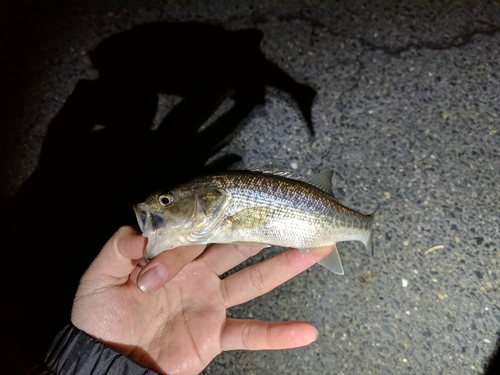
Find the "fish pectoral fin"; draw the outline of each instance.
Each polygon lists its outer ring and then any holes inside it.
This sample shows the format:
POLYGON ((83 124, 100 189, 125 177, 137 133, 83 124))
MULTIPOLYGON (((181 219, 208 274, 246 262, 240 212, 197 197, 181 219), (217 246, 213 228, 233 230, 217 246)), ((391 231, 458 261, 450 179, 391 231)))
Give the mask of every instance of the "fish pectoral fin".
POLYGON ((256 206, 254 207, 249 207, 235 213, 227 218, 231 225, 235 229, 243 229, 254 228, 259 227, 264 225, 268 222, 271 217, 272 212, 271 208, 264 206, 256 206))
POLYGON ((300 249, 300 251, 309 256, 313 259, 319 264, 323 266, 332 272, 340 275, 344 275, 344 271, 336 245, 336 243, 329 247, 325 247, 308 249, 300 249))

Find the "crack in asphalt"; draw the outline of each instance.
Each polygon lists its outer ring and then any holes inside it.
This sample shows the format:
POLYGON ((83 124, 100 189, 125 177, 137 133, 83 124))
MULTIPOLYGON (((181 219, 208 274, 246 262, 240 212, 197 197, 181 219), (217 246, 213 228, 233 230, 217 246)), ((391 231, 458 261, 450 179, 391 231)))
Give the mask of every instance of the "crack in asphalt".
MULTIPOLYGON (((351 75, 356 82, 350 87, 341 91, 337 99, 337 103, 341 101, 345 94, 353 91, 358 88, 362 75, 362 71, 366 69, 362 59, 367 52, 382 51, 388 55, 401 58, 403 53, 412 50, 418 50, 425 49, 438 51, 464 47, 472 42, 472 38, 477 35, 486 35, 493 36, 500 31, 500 25, 495 25, 485 21, 475 20, 467 23, 462 31, 447 41, 438 42, 430 40, 416 41, 411 41, 400 47, 392 47, 384 44, 380 45, 363 36, 355 36, 349 35, 336 31, 329 25, 305 14, 304 9, 297 12, 281 15, 276 18, 279 22, 297 20, 307 22, 314 28, 321 28, 334 37, 344 37, 348 39, 359 41, 363 51, 355 56, 353 60, 358 66, 358 70, 351 75), (479 26, 485 24, 486 28, 479 26)), ((266 23, 268 20, 267 15, 254 11, 251 16, 252 22, 256 25, 266 23)), ((344 114, 341 110, 340 123, 344 122, 344 114)))
POLYGON ((486 30, 481 30, 478 28, 474 28, 470 31, 465 30, 447 42, 420 41, 422 42, 414 41, 410 41, 405 45, 400 47, 394 48, 384 45, 378 45, 366 38, 362 37, 357 38, 363 46, 368 47, 368 51, 381 50, 390 55, 393 55, 399 57, 401 53, 413 49, 446 50, 454 47, 459 48, 465 46, 470 43, 473 36, 478 35, 488 35, 492 36, 496 33, 500 32, 500 26, 496 26, 489 24, 490 28, 486 30))
MULTIPOLYGON (((335 30, 332 26, 305 13, 311 8, 305 8, 294 12, 278 15, 275 19, 279 22, 284 22, 297 20, 308 23, 313 29, 320 28, 336 38, 341 37, 359 42, 362 49, 353 59, 349 59, 350 64, 352 62, 356 63, 358 67, 356 71, 352 74, 352 79, 356 82, 348 88, 341 91, 337 98, 337 107, 340 109, 340 103, 345 95, 359 88, 362 73, 366 68, 362 60, 366 53, 376 51, 381 51, 393 57, 401 58, 404 52, 425 49, 439 51, 463 47, 473 42, 472 38, 477 35, 486 35, 493 36, 500 32, 500 25, 496 25, 489 22, 478 20, 469 21, 460 32, 444 41, 422 40, 410 41, 402 46, 394 47, 384 44, 379 44, 364 36, 354 35, 335 30)), ((235 22, 250 18, 250 21, 257 27, 262 24, 269 22, 269 17, 264 13, 254 9, 249 16, 239 15, 233 16, 221 22, 224 24, 235 22)), ((339 119, 341 124, 344 120, 344 112, 340 111, 341 115, 339 119)), ((354 13, 346 7, 345 11, 349 13, 354 13)), ((403 14, 407 17, 411 18, 414 16, 409 14, 403 14)), ((338 64, 346 64, 348 61, 343 61, 338 64)), ((311 44, 314 44, 314 42, 311 35, 311 44)))
MULTIPOLYGON (((358 36, 346 35, 342 32, 336 31, 329 25, 305 14, 303 9, 300 11, 288 14, 281 15, 276 18, 280 21, 302 20, 308 23, 313 27, 323 28, 334 37, 344 36, 349 39, 358 40, 362 46, 368 47, 369 50, 381 50, 391 55, 398 55, 403 52, 413 49, 420 49, 443 50, 449 49, 455 47, 461 47, 466 45, 471 42, 471 38, 476 35, 488 35, 492 36, 500 31, 500 25, 495 25, 485 21, 477 20, 468 22, 464 30, 446 42, 424 41, 411 41, 400 47, 392 48, 386 45, 380 45, 362 36, 358 36), (479 23, 488 27, 482 30, 478 25, 479 23)), ((252 12, 252 20, 257 20, 256 25, 260 23, 265 23, 267 20, 266 16, 257 12, 252 12)))

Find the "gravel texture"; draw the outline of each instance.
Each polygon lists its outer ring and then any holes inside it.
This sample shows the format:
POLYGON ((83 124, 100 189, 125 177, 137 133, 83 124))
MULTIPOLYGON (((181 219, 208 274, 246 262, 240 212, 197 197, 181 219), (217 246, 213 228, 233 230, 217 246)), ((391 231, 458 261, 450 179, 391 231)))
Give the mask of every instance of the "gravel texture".
MULTIPOLYGON (((97 78, 86 52, 110 35, 146 22, 199 21, 224 24, 225 29, 256 28, 264 32, 261 48, 266 57, 298 81, 318 90, 312 111, 315 136, 311 137, 295 102, 281 90, 268 88, 264 105, 254 109, 242 123, 235 138, 219 154, 237 154, 243 158, 234 168, 273 168, 307 175, 334 168, 334 192, 343 204, 366 213, 380 206, 373 232, 375 256, 369 259, 360 243, 343 243, 338 245, 346 275, 337 277, 318 265, 261 298, 229 310, 232 317, 285 320, 301 319, 313 322, 319 330, 318 340, 307 347, 286 351, 227 352, 214 359, 204 374, 481 374, 495 346, 500 328, 500 106, 500 4, 493 2, 423 2, 407 3, 362 1, 353 3, 287 1, 169 2, 147 2, 57 3, 4 5, 5 29, 9 31, 5 49, 11 54, 4 80, 11 93, 4 93, 4 119, 0 132, 2 196, 11 198, 35 169, 48 123, 56 115, 79 80, 97 78)), ((180 99, 163 94, 158 112, 163 114, 180 99)), ((277 249, 267 250, 248 263, 270 257, 277 249)))

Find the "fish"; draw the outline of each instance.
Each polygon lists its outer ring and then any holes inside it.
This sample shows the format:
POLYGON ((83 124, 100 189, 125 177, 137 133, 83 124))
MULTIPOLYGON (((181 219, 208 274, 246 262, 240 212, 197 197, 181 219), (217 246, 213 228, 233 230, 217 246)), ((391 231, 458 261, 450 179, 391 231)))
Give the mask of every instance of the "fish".
POLYGON ((147 262, 164 251, 181 246, 200 244, 229 243, 275 246, 298 249, 332 272, 340 275, 344 273, 336 243, 344 241, 359 241, 363 243, 369 254, 373 256, 372 227, 376 210, 370 214, 363 214, 340 204, 332 190, 333 171, 327 171, 311 176, 296 176, 291 173, 261 170, 237 170, 215 173, 195 178, 166 191, 156 191, 143 202, 133 206, 140 229, 148 240, 143 257, 147 262))

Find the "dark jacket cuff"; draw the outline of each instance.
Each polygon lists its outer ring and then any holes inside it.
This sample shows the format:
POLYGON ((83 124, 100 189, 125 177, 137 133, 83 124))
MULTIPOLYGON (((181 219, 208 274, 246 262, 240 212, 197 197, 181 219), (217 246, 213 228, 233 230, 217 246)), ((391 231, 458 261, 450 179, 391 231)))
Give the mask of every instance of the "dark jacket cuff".
POLYGON ((38 369, 37 374, 52 375, 101 375, 105 374, 144 375, 157 375, 161 373, 147 368, 105 345, 69 323, 63 330, 61 330, 52 343, 45 359, 45 369, 38 369))

